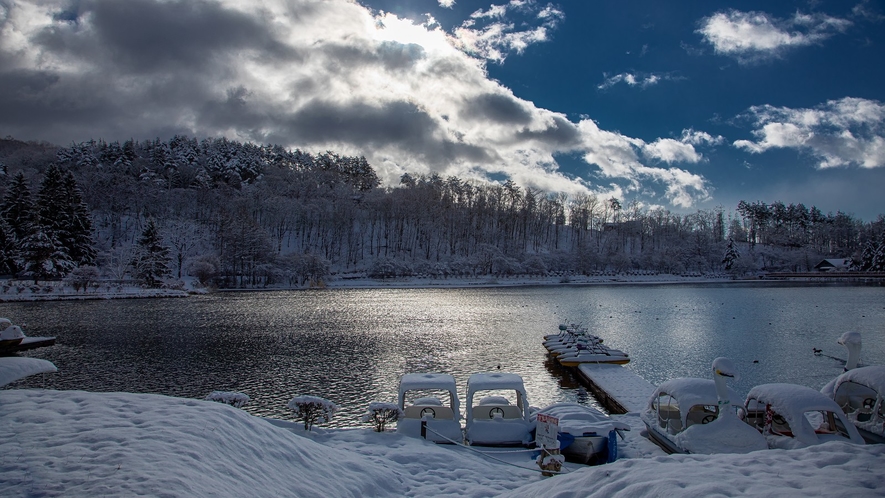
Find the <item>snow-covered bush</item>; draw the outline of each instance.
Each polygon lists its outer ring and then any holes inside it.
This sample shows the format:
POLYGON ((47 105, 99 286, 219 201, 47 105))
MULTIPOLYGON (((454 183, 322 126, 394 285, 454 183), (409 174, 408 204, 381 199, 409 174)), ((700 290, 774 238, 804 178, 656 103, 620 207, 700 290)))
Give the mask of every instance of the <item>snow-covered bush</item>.
POLYGON ((288 407, 293 410, 297 420, 301 420, 304 424, 305 430, 310 430, 314 424, 328 422, 334 415, 338 408, 334 403, 323 398, 311 396, 297 396, 288 403, 288 407))
POLYGON ((226 391, 213 391, 204 399, 230 405, 236 408, 241 408, 247 404, 251 399, 245 393, 226 391))
POLYGON ((375 432, 383 432, 388 424, 395 422, 400 418, 404 416, 403 412, 398 405, 392 403, 374 402, 369 405, 367 412, 363 414, 360 420, 365 423, 370 423, 374 425, 375 432))

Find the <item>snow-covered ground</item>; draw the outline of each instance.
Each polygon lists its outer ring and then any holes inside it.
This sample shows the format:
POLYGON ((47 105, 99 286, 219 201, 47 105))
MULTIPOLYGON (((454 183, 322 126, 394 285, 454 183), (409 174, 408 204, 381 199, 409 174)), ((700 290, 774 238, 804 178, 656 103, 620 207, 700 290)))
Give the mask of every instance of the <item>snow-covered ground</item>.
POLYGON ((474 497, 501 496, 881 496, 885 495, 885 445, 855 446, 835 442, 800 450, 768 450, 742 455, 666 456, 643 438, 637 416, 622 417, 634 427, 621 446, 622 460, 594 468, 566 464, 569 474, 548 478, 540 477, 528 453, 499 453, 490 457, 464 448, 428 443, 389 432, 375 433, 370 428, 303 431, 300 424, 289 421, 267 421, 221 403, 143 394, 35 390, 0 390, 0 496, 302 496, 470 496, 474 497))

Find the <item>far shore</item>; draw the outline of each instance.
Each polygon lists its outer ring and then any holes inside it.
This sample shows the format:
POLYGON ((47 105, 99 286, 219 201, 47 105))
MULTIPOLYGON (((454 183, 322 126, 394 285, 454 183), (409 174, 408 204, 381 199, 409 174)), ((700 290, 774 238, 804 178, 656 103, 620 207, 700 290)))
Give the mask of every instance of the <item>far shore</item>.
POLYGON ((97 300, 151 298, 177 298, 223 292, 247 292, 292 291, 316 289, 337 290, 374 289, 450 289, 545 286, 629 285, 739 283, 769 283, 779 281, 818 284, 833 281, 833 275, 822 274, 818 275, 798 274, 793 278, 786 278, 781 273, 775 278, 758 275, 740 277, 723 274, 699 275, 648 274, 630 273, 595 275, 568 275, 499 277, 491 276, 436 278, 424 276, 378 279, 370 278, 360 275, 337 275, 316 285, 307 285, 299 287, 281 286, 272 286, 256 288, 240 288, 208 289, 200 286, 195 279, 186 279, 176 288, 153 289, 140 287, 136 284, 107 286, 103 284, 88 291, 78 290, 58 282, 43 286, 35 292, 30 285, 23 289, 9 289, 0 295, 0 302, 60 301, 77 300, 97 300))

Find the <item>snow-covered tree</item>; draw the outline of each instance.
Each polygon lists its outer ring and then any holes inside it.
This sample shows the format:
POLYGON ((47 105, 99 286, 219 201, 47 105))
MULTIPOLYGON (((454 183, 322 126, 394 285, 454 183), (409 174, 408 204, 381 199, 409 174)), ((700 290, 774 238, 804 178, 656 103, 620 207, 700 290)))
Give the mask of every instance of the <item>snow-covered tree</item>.
POLYGON ((46 231, 39 226, 20 243, 24 259, 24 273, 33 279, 35 284, 42 280, 61 278, 68 274, 75 266, 59 241, 51 231, 46 231))
POLYGON ((2 215, 8 224, 14 235, 17 241, 21 241, 32 231, 36 221, 34 205, 31 192, 23 173, 20 172, 13 177, 3 201, 2 210, 2 215))
POLYGON ((328 422, 334 415, 338 408, 334 403, 321 397, 309 396, 296 396, 288 403, 288 407, 293 410, 296 418, 304 423, 304 429, 309 431, 314 424, 328 422))
POLYGON ((4 218, 0 215, 0 275, 13 275, 19 270, 19 263, 20 253, 14 232, 4 218))
POLYGON ((164 245, 157 226, 153 219, 149 219, 146 226, 139 239, 134 258, 130 264, 133 269, 135 277, 149 287, 157 287, 161 285, 163 279, 171 276, 169 265, 171 259, 169 255, 170 249, 164 245))
POLYGON ((722 261, 724 265, 725 270, 731 270, 734 265, 736 260, 741 256, 735 247, 733 239, 729 239, 722 261))
POLYGON ((369 406, 367 412, 362 415, 360 420, 365 423, 371 423, 374 427, 375 432, 383 432, 387 425, 397 421, 404 416, 403 412, 397 404, 382 402, 372 402, 369 406))

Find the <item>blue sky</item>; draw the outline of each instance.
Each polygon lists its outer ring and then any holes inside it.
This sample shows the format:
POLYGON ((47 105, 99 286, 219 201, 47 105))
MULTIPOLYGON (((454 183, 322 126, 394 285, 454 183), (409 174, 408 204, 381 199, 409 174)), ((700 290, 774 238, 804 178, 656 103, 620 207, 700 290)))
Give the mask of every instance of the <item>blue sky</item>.
POLYGON ((848 212, 870 222, 885 209, 882 195, 885 179, 885 4, 872 1, 720 2, 574 1, 328 0, 185 1, 21 0, 0 5, 0 135, 65 143, 88 139, 167 138, 176 133, 278 143, 313 151, 331 150, 366 156, 385 181, 394 185, 402 172, 513 181, 552 192, 589 193, 684 212, 721 206, 733 210, 739 200, 794 203, 848 212))

